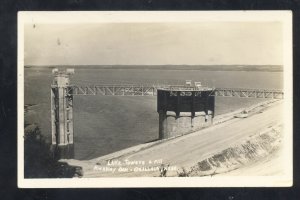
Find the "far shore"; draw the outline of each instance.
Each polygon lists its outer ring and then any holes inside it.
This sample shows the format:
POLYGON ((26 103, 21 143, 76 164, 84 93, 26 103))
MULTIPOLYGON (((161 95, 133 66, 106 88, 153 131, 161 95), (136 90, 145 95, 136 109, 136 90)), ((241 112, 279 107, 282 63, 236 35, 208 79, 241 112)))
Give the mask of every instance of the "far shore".
POLYGON ((173 70, 192 70, 215 71, 255 71, 278 72, 282 72, 283 70, 283 66, 281 65, 25 65, 26 70, 27 69, 46 69, 61 68, 90 69, 110 69, 117 70, 115 69, 137 70, 173 70))

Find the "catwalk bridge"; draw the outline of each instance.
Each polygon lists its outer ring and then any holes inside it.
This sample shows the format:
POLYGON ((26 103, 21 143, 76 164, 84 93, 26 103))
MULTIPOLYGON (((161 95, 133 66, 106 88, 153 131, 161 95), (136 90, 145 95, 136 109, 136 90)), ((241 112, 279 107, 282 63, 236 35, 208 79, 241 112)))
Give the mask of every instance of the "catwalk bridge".
MULTIPOLYGON (((117 84, 112 84, 108 85, 105 84, 101 85, 94 85, 86 86, 70 85, 67 89, 67 94, 72 95, 94 95, 117 96, 157 96, 157 89, 164 89, 172 91, 172 90, 177 91, 179 90, 184 91, 180 94, 183 96, 187 96, 190 94, 189 91, 198 91, 200 87, 194 87, 182 85, 143 85, 121 84, 123 85, 117 84)), ((263 89, 229 88, 213 88, 213 90, 207 89, 211 91, 210 96, 223 97, 253 98, 264 98, 279 99, 283 99, 284 95, 283 90, 271 89, 263 89)), ((205 90, 206 87, 201 87, 202 90, 205 90)))

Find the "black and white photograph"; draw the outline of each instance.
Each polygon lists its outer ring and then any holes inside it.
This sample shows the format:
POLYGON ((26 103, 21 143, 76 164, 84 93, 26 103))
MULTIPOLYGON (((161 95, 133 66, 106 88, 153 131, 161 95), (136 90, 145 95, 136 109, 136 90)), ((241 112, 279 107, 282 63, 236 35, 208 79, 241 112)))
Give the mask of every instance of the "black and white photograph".
POLYGON ((27 12, 18 13, 18 186, 23 188, 116 187, 276 187, 292 186, 293 157, 292 64, 292 12, 285 11, 187 11, 69 12, 27 12))

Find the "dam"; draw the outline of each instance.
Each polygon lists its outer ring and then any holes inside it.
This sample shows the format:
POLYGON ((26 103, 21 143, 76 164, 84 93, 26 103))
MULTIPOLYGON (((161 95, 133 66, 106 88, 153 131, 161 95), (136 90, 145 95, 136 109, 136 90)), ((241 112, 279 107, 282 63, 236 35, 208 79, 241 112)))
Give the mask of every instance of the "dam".
POLYGON ((242 88, 213 88, 205 87, 196 82, 193 84, 189 81, 182 85, 158 85, 114 84, 106 84, 82 86, 71 84, 70 80, 70 76, 74 74, 74 70, 70 69, 64 71, 60 71, 55 68, 52 72, 54 76, 53 82, 51 86, 51 113, 52 135, 52 147, 55 151, 57 157, 69 159, 74 157, 74 135, 73 112, 73 97, 80 95, 87 96, 94 95, 117 96, 157 96, 157 109, 159 121, 159 128, 158 139, 163 139, 189 132, 211 125, 214 117, 214 98, 218 96, 245 98, 262 98, 283 99, 283 91, 279 90, 244 89, 242 88))

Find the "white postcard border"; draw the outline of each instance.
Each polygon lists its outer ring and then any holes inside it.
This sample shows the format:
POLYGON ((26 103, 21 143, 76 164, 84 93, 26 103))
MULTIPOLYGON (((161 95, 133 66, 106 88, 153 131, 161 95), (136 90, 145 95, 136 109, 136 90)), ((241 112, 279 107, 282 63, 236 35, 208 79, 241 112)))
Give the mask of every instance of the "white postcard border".
POLYGON ((127 187, 285 187, 292 186, 293 182, 293 115, 293 90, 292 83, 293 79, 292 54, 292 11, 130 11, 76 12, 72 11, 68 12, 63 11, 57 12, 52 12, 26 11, 28 12, 18 12, 18 115, 18 187, 25 188, 90 188, 99 187, 104 188, 127 187), (181 177, 175 178, 171 177, 157 178, 77 178, 67 179, 63 178, 49 179, 24 179, 24 143, 23 139, 24 133, 24 24, 29 23, 46 23, 50 24, 69 23, 115 23, 138 22, 176 22, 180 23, 191 22, 205 22, 238 21, 244 22, 248 21, 261 21, 265 22, 276 21, 282 22, 284 31, 283 34, 284 42, 283 46, 284 66, 284 90, 285 94, 284 107, 284 131, 286 135, 284 140, 285 168, 285 176, 251 176, 198 177, 181 177))

